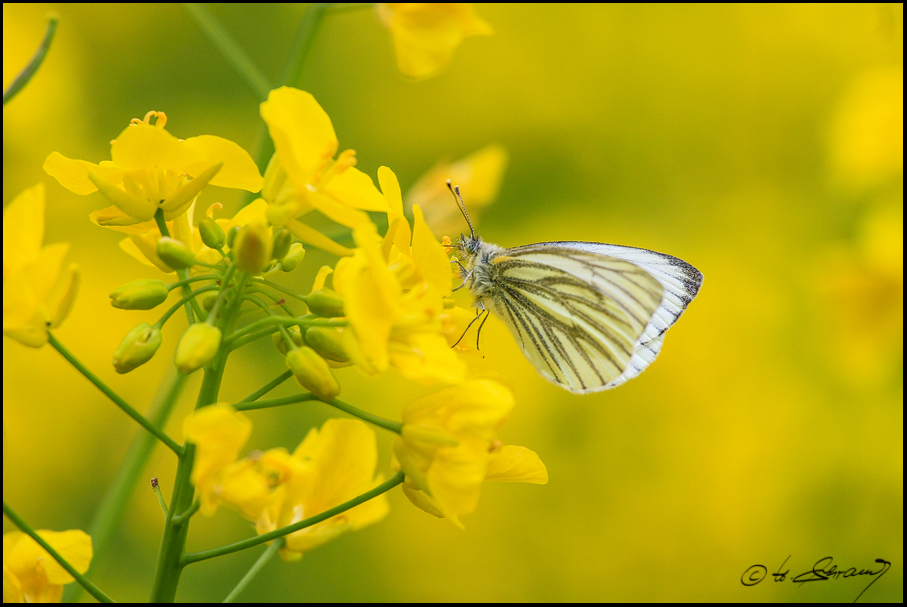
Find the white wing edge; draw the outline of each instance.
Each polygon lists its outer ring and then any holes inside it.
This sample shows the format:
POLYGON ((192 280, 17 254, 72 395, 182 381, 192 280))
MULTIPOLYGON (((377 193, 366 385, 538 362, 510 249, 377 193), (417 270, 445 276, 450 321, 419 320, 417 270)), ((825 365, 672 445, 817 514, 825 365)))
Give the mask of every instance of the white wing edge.
POLYGON ((538 243, 530 246, 547 246, 569 248, 610 256, 630 262, 646 270, 662 284, 664 292, 661 302, 634 347, 634 353, 628 366, 621 375, 601 387, 589 391, 597 391, 613 388, 637 376, 654 361, 660 351, 666 331, 678 320, 700 289, 703 281, 703 274, 690 264, 678 258, 646 249, 633 247, 600 243, 576 241, 558 241, 556 242, 538 243))

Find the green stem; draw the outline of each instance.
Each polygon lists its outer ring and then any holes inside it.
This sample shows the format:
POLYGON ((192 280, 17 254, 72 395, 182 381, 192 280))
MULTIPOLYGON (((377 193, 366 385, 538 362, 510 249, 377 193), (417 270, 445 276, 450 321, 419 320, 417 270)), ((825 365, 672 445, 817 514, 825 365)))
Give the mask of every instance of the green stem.
POLYGON ((232 603, 237 597, 241 593, 257 574, 285 544, 285 538, 279 538, 268 547, 257 560, 236 586, 223 601, 225 603, 232 603))
POLYGON ((51 13, 48 17, 48 22, 43 40, 26 66, 14 80, 3 94, 3 105, 5 106, 20 91, 26 86, 42 64, 54 37, 57 26, 60 17, 55 13, 51 13))
POLYGON ((329 401, 321 399, 316 399, 321 402, 328 404, 349 414, 380 427, 398 434, 402 432, 403 422, 395 422, 372 414, 335 398, 329 401))
MULTIPOLYGON (((106 549, 114 531, 120 523, 139 475, 147 462, 157 443, 152 435, 141 432, 134 439, 115 477, 97 508, 88 530, 93 542, 94 557, 87 573, 91 575, 109 554, 106 549)), ((167 375, 150 407, 149 418, 156 427, 164 427, 178 400, 179 394, 187 376, 178 374, 173 366, 167 375)), ((76 602, 81 594, 81 586, 68 586, 64 592, 63 602, 76 602)))
MULTIPOLYGON (((190 325, 196 322, 195 318, 204 319, 206 315, 194 297, 188 301, 185 307, 187 315, 187 321, 190 325), (195 315, 193 317, 193 310, 195 315)), ((159 208, 156 212, 154 218, 162 237, 171 237, 164 218, 164 211, 159 208)), ((180 282, 185 281, 189 278, 189 269, 176 270, 180 282)), ((191 289, 187 283, 182 283, 181 288, 185 299, 191 294, 191 289)))
POLYGON ((260 398, 293 376, 291 371, 287 370, 258 390, 240 401, 242 403, 253 402, 260 398))
POLYGON ((3 501, 3 512, 20 530, 28 535, 45 550, 87 591, 100 602, 109 603, 115 602, 97 587, 82 574, 80 573, 47 543, 43 538, 3 501))
POLYGON ((135 409, 127 403, 88 369, 49 332, 49 343, 71 364, 102 392, 128 415, 169 448, 177 455, 181 454, 182 448, 159 428, 148 420, 135 409))
POLYGON ((288 526, 245 540, 210 550, 185 554, 182 560, 182 566, 197 562, 247 549, 287 535, 294 532, 316 524, 335 516, 390 490, 403 482, 404 478, 403 471, 397 473, 390 479, 370 490, 340 505, 288 526))
MULTIPOLYGON (((298 28, 285 66, 277 84, 295 86, 299 84, 305 61, 310 50, 318 28, 324 16, 326 10, 330 5, 326 3, 310 3, 306 7, 298 28)), ((256 150, 253 157, 262 174, 275 150, 269 134, 267 125, 262 121, 257 137, 256 150)), ((247 194, 241 204, 243 208, 256 198, 259 194, 247 194)), ((261 97, 262 101, 266 100, 266 96, 261 97)))
POLYGON ((298 325, 302 327, 320 326, 321 327, 344 327, 348 324, 346 320, 334 320, 322 319, 312 315, 308 318, 304 317, 280 316, 275 315, 264 318, 249 324, 229 336, 224 341, 229 344, 239 339, 260 329, 280 325, 287 326, 298 325))
POLYGON ((159 486, 159 482, 157 477, 153 477, 151 480, 151 486, 159 501, 160 506, 165 517, 166 518, 168 514, 168 509, 159 486))
POLYGON ((212 43, 233 67, 258 99, 265 99, 273 86, 246 53, 204 5, 195 3, 183 3, 183 8, 212 43))
MULTIPOLYGON (((191 518, 191 511, 195 491, 191 481, 191 474, 194 461, 195 445, 187 442, 183 448, 183 454, 179 459, 173 493, 161 543, 151 597, 151 602, 174 602, 181 574, 185 565, 182 561, 191 518)), ((230 350, 222 345, 214 359, 204 369, 204 376, 196 403, 196 410, 203 407, 216 403, 230 350)), ((242 276, 238 281, 236 297, 231 300, 219 322, 221 330, 225 333, 232 331, 238 317, 248 277, 242 276)))
POLYGON ((311 393, 303 393, 294 395, 252 402, 242 402, 232 405, 239 411, 246 411, 277 407, 304 402, 317 401, 330 405, 364 421, 398 434, 402 432, 403 424, 370 413, 337 399, 329 400, 322 399, 311 393))

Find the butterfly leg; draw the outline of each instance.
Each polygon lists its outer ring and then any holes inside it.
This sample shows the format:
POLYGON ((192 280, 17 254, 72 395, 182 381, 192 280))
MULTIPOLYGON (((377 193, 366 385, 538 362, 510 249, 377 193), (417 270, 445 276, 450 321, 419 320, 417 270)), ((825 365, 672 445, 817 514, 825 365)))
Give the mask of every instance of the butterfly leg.
POLYGON ((460 261, 456 259, 452 259, 450 263, 456 263, 460 267, 461 273, 462 278, 463 276, 463 281, 460 286, 457 287, 451 290, 456 291, 463 288, 470 277, 473 271, 467 271, 466 269, 460 261))
POLYGON ((482 311, 485 312, 485 317, 479 325, 477 331, 477 335, 476 348, 478 352, 480 350, 479 345, 479 341, 481 330, 487 320, 487 319, 490 314, 490 312, 484 308, 484 304, 482 304, 482 311))
MULTIPOLYGON (((478 320, 482 312, 486 312, 483 302, 479 302, 481 310, 477 311, 477 315, 470 322, 467 326, 463 333, 460 337, 451 347, 456 347, 460 342, 477 319, 478 320)), ((480 329, 482 324, 484 324, 484 320, 480 325, 480 329)))

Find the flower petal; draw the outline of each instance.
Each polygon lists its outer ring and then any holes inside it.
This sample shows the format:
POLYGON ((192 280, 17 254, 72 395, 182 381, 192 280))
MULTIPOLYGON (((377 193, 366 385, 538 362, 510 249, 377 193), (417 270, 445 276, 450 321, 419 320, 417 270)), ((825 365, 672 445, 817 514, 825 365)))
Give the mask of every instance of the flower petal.
POLYGON ((249 154, 237 144, 229 140, 211 135, 202 135, 184 140, 183 145, 198 151, 206 157, 206 161, 199 165, 198 169, 190 170, 189 174, 195 175, 215 161, 223 161, 223 167, 210 183, 217 186, 242 189, 252 192, 260 192, 263 180, 255 163, 249 154))

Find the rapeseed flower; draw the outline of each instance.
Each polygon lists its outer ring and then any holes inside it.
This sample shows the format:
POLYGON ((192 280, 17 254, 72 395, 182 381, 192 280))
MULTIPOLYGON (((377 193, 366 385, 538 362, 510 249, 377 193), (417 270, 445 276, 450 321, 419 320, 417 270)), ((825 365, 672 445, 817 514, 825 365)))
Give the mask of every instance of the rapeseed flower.
POLYGON ((495 435, 507 419, 514 404, 513 394, 507 387, 491 379, 471 379, 461 384, 414 400, 404 406, 401 416, 404 425, 401 436, 395 440, 393 447, 395 465, 407 475, 402 489, 413 504, 436 516, 445 517, 460 527, 458 516, 473 512, 477 505, 482 482, 491 480, 546 484, 548 478, 545 466, 534 452, 523 447, 503 445, 495 435))
POLYGON ((268 127, 276 151, 266 171, 262 197, 269 202, 268 217, 273 225, 283 227, 303 241, 338 255, 348 255, 352 252, 299 221, 298 217, 315 210, 341 225, 355 227, 370 222, 364 211, 387 211, 386 203, 369 176, 355 168, 356 156, 354 150, 344 150, 335 160, 339 145, 331 120, 311 94, 291 87, 282 87, 271 91, 267 100, 261 104, 261 114, 268 127))
POLYGON ((48 341, 48 329, 57 327, 64 321, 72 307, 78 289, 79 273, 76 265, 70 265, 64 286, 60 279, 63 260, 69 248, 68 242, 43 246, 45 205, 43 183, 23 191, 3 211, 3 334, 29 347, 40 347, 48 341), (51 297, 56 292, 63 292, 60 297, 51 297))
POLYGON ((98 212, 94 218, 101 226, 131 225, 152 220, 159 209, 164 211, 164 219, 171 220, 185 213, 196 197, 209 184, 257 192, 261 189, 262 179, 254 162, 247 152, 231 141, 215 136, 205 135, 179 140, 164 129, 167 121, 164 112, 149 112, 143 120, 135 119, 111 144, 111 160, 95 164, 87 161, 70 159, 57 152, 50 154, 44 164, 44 170, 73 193, 84 195, 99 191, 114 205, 98 212), (155 125, 151 124, 151 117, 156 117, 155 125))
MULTIPOLYGON (((20 531, 11 531, 3 535, 3 603, 49 603, 61 601, 63 585, 75 580, 56 560, 31 537, 20 531)), ((80 573, 86 573, 93 555, 91 537, 79 529, 60 532, 38 530, 37 534, 51 546, 61 556, 80 573)))
POLYGON ((457 325, 462 316, 445 307, 444 298, 451 294, 452 270, 443 246, 434 238, 416 206, 412 230, 403 215, 399 185, 391 170, 382 167, 379 171, 379 179, 388 202, 388 231, 382 242, 371 222, 354 228, 353 234, 357 247, 353 255, 338 262, 334 276, 334 287, 344 299, 344 310, 352 332, 345 331, 341 334, 349 358, 366 373, 375 374, 392 365, 408 378, 425 383, 456 383, 465 379, 465 366, 451 346, 459 335, 457 325))
POLYGON ((398 68, 407 76, 418 79, 428 78, 440 72, 464 38, 471 36, 492 34, 493 30, 488 24, 476 16, 472 4, 466 3, 378 3, 376 9, 379 19, 391 32, 396 55, 398 68))

